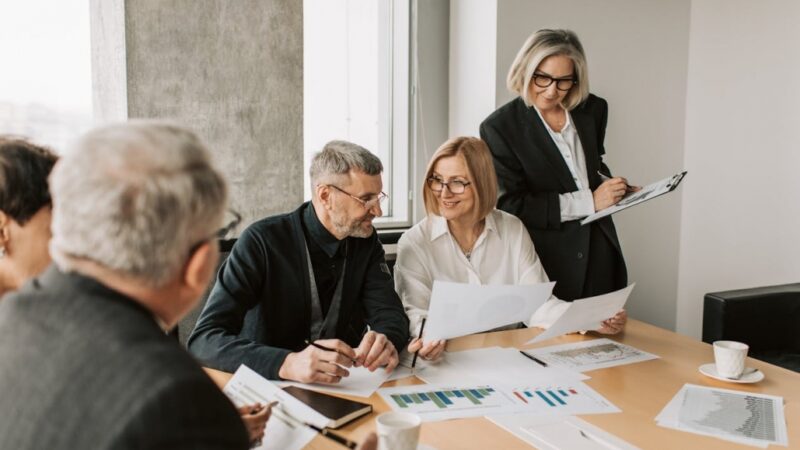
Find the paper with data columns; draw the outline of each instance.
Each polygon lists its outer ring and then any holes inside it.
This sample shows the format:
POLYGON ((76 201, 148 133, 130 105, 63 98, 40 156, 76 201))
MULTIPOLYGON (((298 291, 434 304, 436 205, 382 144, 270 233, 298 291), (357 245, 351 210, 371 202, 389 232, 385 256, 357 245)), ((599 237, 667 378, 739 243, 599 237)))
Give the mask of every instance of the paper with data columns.
POLYGON ((424 339, 429 340, 449 339, 485 331, 519 322, 524 322, 530 319, 534 312, 550 298, 555 282, 527 285, 478 285, 435 280, 433 286, 425 329, 423 335, 424 339))
POLYGON ((659 358, 658 356, 605 338, 590 340, 525 350, 527 353, 535 356, 551 365, 557 366, 580 372, 584 372, 640 362, 659 358))
POLYGON ((782 397, 755 393, 685 384, 681 389, 656 417, 658 425, 665 427, 718 438, 742 444, 765 448, 770 444, 788 446, 788 437, 784 412, 784 402, 782 397))

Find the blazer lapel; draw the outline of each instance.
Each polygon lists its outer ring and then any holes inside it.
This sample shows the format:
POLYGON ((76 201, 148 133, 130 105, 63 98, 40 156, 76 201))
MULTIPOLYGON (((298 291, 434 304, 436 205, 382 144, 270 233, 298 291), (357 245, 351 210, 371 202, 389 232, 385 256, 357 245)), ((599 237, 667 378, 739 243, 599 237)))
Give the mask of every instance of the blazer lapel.
POLYGON ((565 192, 572 192, 577 190, 577 186, 574 181, 567 165, 563 157, 547 131, 546 127, 539 115, 533 107, 526 107, 521 101, 521 106, 526 109, 524 115, 526 122, 522 127, 525 131, 529 140, 534 143, 535 148, 542 149, 546 160, 551 166, 555 175, 565 192))
POLYGON ((592 190, 596 189, 602 181, 598 173, 599 167, 599 158, 596 139, 597 131, 595 128, 595 123, 592 117, 579 107, 573 110, 571 113, 584 153, 588 180, 592 190))

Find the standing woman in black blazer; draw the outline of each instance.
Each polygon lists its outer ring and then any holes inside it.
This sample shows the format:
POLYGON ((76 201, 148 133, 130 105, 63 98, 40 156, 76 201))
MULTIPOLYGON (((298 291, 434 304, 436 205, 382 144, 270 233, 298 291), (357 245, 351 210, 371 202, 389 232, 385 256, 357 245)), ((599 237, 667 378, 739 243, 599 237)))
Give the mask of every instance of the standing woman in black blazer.
MULTIPOLYGON (((615 204, 629 191, 639 189, 628 185, 624 178, 613 177, 602 159, 608 108, 605 100, 589 93, 587 66, 583 48, 575 34, 567 30, 539 30, 529 37, 519 52, 509 71, 507 87, 520 96, 493 112, 480 126, 480 135, 490 146, 499 184, 498 208, 518 216, 527 227, 548 276, 557 282, 554 293, 559 299, 570 300, 606 293, 627 286, 627 272, 620 245, 611 216, 581 227, 580 219, 615 204)), ((627 317, 622 311, 617 317, 623 326, 627 317)))

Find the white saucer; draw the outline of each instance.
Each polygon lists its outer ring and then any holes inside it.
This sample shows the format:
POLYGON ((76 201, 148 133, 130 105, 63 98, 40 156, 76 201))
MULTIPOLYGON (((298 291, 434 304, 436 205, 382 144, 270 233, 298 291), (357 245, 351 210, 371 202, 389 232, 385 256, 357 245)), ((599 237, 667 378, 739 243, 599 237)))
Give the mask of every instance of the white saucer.
MULTIPOLYGON (((764 373, 757 369, 753 372, 747 374, 738 379, 732 379, 721 376, 717 371, 715 363, 708 363, 700 366, 699 371, 705 375, 722 381, 734 383, 755 383, 764 379, 764 373)), ((745 372, 752 370, 749 368, 745 368, 745 372)))

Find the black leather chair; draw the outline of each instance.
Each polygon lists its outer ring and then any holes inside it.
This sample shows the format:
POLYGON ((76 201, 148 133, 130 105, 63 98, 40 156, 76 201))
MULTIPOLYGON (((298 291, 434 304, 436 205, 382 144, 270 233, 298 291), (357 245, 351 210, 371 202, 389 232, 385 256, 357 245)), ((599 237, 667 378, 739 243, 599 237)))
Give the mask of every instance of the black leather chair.
POLYGON ((704 300, 703 331, 703 341, 709 343, 719 340, 733 340, 743 342, 750 346, 749 356, 795 371, 800 372, 800 283, 736 290, 706 294, 704 300))
MULTIPOLYGON (((211 290, 216 282, 216 275, 212 279, 206 291, 201 299, 192 311, 187 314, 178 324, 171 334, 177 337, 182 346, 186 347, 190 335, 206 303, 211 290)), ((217 272, 222 264, 226 259, 237 239, 219 240, 220 256, 217 268, 217 272)))

